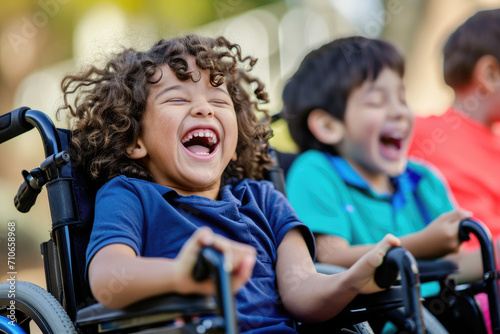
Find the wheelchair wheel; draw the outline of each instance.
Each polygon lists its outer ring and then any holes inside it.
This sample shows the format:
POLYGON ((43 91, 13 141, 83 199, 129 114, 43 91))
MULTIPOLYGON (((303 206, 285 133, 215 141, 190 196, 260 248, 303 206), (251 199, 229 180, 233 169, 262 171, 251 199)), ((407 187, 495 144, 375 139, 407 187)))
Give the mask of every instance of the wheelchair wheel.
POLYGON ((432 334, 445 334, 449 332, 445 329, 445 328, 433 314, 428 310, 424 307, 422 307, 422 310, 423 318, 427 333, 432 334))
POLYGON ((43 334, 55 334, 62 333, 75 334, 77 333, 73 323, 58 301, 48 292, 44 289, 30 282, 16 281, 14 285, 9 282, 0 284, 0 316, 8 317, 9 319, 14 315, 17 323, 26 333, 30 333, 30 322, 33 321, 43 334), (12 299, 16 303, 11 303, 12 299))
POLYGON ((362 334, 374 334, 374 333, 368 322, 363 322, 353 326, 357 333, 362 334))

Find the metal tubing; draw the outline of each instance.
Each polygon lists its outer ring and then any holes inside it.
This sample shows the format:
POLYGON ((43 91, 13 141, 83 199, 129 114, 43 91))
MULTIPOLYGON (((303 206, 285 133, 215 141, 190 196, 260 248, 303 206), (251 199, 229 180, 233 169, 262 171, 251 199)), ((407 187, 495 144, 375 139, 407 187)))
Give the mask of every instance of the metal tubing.
POLYGON ((493 333, 500 333, 500 306, 498 281, 496 266, 495 254, 493 246, 491 234, 482 222, 470 219, 465 219, 460 224, 459 231, 462 240, 468 240, 468 234, 471 233, 475 235, 480 243, 484 276, 483 278, 485 282, 485 291, 488 295, 489 309, 492 329, 493 333))

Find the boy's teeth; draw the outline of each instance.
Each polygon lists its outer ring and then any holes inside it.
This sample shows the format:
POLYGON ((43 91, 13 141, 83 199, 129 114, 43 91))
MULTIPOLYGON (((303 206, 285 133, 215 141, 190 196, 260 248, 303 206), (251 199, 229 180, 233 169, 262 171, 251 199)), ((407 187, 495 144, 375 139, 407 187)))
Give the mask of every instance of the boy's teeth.
POLYGON ((215 134, 211 132, 205 132, 199 131, 191 134, 181 140, 182 143, 185 143, 190 140, 194 137, 204 137, 211 138, 208 140, 212 143, 216 143, 217 140, 215 134))
POLYGON ((209 132, 203 133, 205 132, 196 132, 192 135, 195 137, 214 137, 214 134, 209 132))

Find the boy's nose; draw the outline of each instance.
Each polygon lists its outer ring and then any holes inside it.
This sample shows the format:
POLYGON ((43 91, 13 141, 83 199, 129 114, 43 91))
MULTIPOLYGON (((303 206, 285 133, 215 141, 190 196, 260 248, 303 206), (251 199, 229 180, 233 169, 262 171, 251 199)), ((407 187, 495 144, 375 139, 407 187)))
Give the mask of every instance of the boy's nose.
POLYGON ((398 119, 412 117, 413 113, 409 106, 405 104, 396 104, 398 105, 394 105, 391 109, 391 113, 390 114, 392 118, 394 118, 398 119))
POLYGON ((214 116, 214 112, 212 108, 209 103, 205 102, 200 102, 193 106, 191 110, 191 115, 194 117, 212 117, 214 116))

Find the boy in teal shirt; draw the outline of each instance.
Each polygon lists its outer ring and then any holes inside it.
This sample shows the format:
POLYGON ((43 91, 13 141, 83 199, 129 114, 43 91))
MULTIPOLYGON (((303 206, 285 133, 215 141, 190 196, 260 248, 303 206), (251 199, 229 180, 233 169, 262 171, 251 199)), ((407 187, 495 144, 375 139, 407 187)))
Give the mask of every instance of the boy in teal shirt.
POLYGON ((464 280, 479 278, 480 268, 466 268, 469 255, 459 253, 460 244, 458 229, 460 221, 469 217, 470 213, 454 208, 452 199, 440 178, 427 167, 407 161, 406 155, 413 125, 414 116, 406 103, 403 80, 404 60, 400 53, 388 42, 360 37, 350 37, 336 40, 310 53, 286 85, 283 93, 284 113, 292 136, 302 153, 292 165, 287 175, 287 194, 301 220, 307 224, 316 235, 317 261, 349 267, 388 232, 400 237, 403 246, 419 259, 435 259, 448 255, 459 264, 464 280))
POLYGON ((289 192, 294 196, 301 191, 306 184, 313 184, 318 185, 310 192, 293 202, 297 211, 301 212, 308 217, 308 226, 318 234, 335 235, 348 240, 351 245, 370 244, 383 238, 385 231, 400 235, 406 235, 423 229, 426 223, 430 222, 430 217, 435 217, 444 212, 452 210, 453 206, 447 196, 447 192, 438 178, 425 167, 415 163, 409 162, 407 168, 403 174, 392 179, 393 183, 397 182, 397 188, 393 194, 387 193, 378 193, 372 189, 365 179, 357 173, 343 157, 330 155, 316 150, 309 150, 297 158, 296 162, 290 173, 290 182, 289 192), (306 183, 293 182, 298 176, 303 180, 304 174, 308 175, 306 183))

